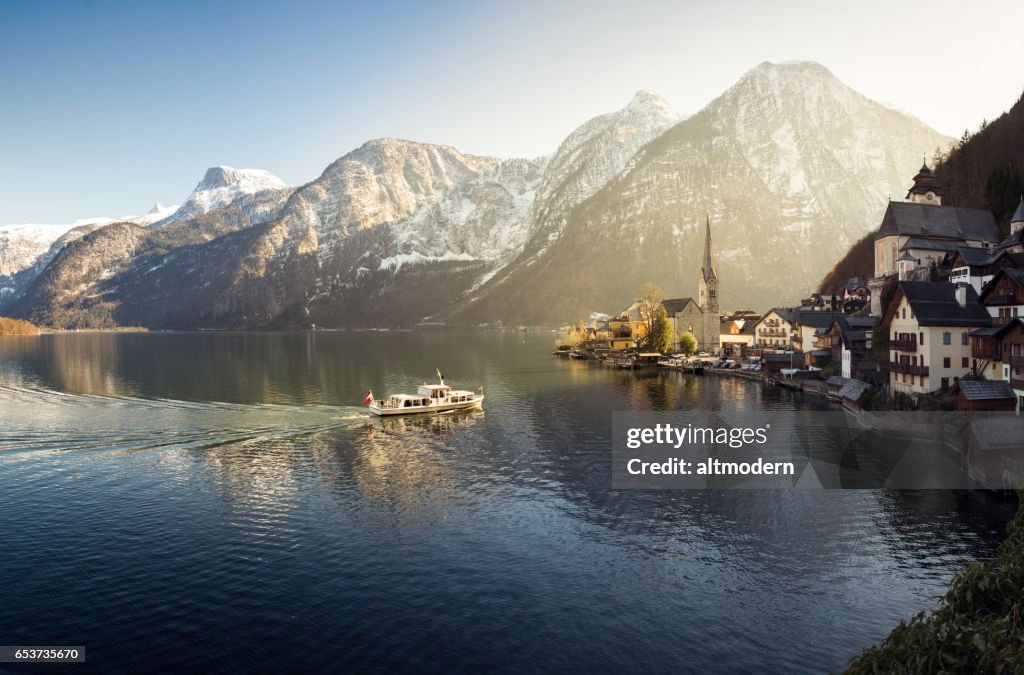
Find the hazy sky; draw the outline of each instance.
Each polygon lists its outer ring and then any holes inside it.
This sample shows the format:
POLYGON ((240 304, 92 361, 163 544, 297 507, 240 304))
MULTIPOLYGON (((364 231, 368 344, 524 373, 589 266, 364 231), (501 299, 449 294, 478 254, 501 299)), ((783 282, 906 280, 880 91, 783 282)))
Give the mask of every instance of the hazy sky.
POLYGON ((0 223, 69 222, 75 218, 143 213, 157 200, 174 204, 184 199, 209 165, 266 168, 294 186, 313 179, 331 162, 371 137, 392 136, 452 145, 468 153, 534 157, 552 152, 570 131, 591 116, 622 107, 639 88, 655 90, 682 113, 694 113, 761 61, 818 60, 860 93, 912 113, 941 132, 956 135, 1008 109, 1024 89, 1020 39, 1024 5, 1020 0, 973 2, 732 2, 725 0, 686 2, 375 2, 25 2, 0 0, 0 223))

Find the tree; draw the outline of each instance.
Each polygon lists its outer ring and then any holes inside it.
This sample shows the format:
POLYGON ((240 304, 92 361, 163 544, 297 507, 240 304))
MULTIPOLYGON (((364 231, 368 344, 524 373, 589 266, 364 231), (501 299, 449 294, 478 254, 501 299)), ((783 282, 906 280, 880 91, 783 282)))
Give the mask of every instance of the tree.
POLYGON ((672 327, 664 307, 659 305, 655 311, 651 329, 647 336, 646 347, 647 351, 663 353, 670 349, 672 341, 672 327))
POLYGON ((686 356, 690 356, 697 350, 698 344, 697 340, 693 333, 689 331, 685 331, 679 335, 679 350, 686 356))
POLYGON ((665 300, 665 296, 659 287, 649 282, 638 291, 636 301, 641 327, 638 344, 650 347, 649 337, 653 332, 657 311, 665 300))

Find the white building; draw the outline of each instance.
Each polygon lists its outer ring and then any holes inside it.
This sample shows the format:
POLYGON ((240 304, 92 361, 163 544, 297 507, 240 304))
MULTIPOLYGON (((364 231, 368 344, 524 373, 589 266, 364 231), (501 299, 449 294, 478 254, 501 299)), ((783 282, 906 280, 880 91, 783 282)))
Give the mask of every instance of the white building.
POLYGON ((946 389, 972 371, 972 352, 969 334, 976 329, 990 325, 991 319, 984 307, 979 303, 977 294, 971 286, 962 284, 903 281, 899 283, 890 304, 883 324, 890 326, 890 344, 889 383, 892 391, 915 395, 946 389))

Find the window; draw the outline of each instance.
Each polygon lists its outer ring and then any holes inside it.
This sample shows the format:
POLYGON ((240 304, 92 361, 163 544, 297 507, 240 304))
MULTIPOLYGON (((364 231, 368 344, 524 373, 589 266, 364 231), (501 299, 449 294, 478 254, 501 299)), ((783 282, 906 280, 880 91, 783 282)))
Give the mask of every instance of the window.
POLYGON ((944 357, 943 360, 943 367, 947 369, 951 367, 951 358, 949 357, 944 357))
POLYGON ((902 308, 902 319, 906 319, 906 307, 902 308))
POLYGON ((946 345, 950 345, 951 343, 951 333, 947 331, 943 333, 943 344, 946 345))
POLYGON ((969 361, 968 357, 962 357, 962 367, 964 368, 968 368, 969 366, 969 361))
POLYGON ((961 344, 964 345, 968 345, 969 343, 969 338, 968 333, 964 332, 962 333, 961 344))
POLYGON ((925 343, 924 335, 925 335, 922 330, 919 335, 919 344, 923 346, 925 343))

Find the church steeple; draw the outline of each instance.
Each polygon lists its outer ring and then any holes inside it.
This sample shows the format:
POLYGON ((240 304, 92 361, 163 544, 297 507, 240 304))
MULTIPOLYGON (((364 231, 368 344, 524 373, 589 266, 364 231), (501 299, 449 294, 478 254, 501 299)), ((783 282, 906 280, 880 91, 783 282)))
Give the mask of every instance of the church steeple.
POLYGON ((714 264, 712 240, 709 215, 706 215, 706 226, 703 263, 698 280, 698 305, 701 315, 698 341, 700 350, 715 354, 720 348, 720 320, 719 297, 719 281, 714 264))
POLYGON ((717 274, 713 264, 712 241, 712 237, 710 227, 710 220, 709 215, 706 215, 706 229, 704 253, 702 272, 702 278, 706 281, 712 278, 717 278, 717 274))
POLYGON ((909 201, 941 205, 941 201, 944 194, 944 189, 939 183, 932 169, 928 167, 927 162, 923 161, 922 167, 914 177, 914 183, 907 193, 906 198, 909 201))

